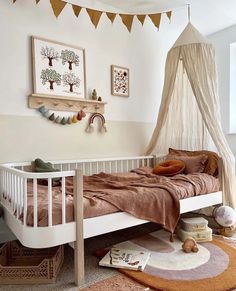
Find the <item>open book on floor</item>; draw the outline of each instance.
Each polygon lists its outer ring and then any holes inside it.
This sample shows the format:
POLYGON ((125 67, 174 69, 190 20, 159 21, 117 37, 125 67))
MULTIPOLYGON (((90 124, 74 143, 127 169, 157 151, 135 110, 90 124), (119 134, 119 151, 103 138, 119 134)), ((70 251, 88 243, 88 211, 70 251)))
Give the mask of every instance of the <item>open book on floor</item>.
POLYGON ((143 271, 147 263, 151 253, 147 252, 134 250, 131 250, 114 247, 110 249, 110 250, 103 258, 99 263, 100 266, 110 267, 117 268, 122 268, 136 270, 143 271))

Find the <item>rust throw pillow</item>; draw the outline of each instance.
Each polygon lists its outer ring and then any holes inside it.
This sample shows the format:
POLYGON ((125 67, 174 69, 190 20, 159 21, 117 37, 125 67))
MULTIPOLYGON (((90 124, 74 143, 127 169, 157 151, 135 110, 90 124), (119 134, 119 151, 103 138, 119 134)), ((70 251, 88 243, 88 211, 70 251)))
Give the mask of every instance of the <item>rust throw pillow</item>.
POLYGON ((158 175, 167 176, 173 176, 179 174, 183 172, 185 168, 185 163, 181 160, 169 160, 164 162, 163 162, 159 164, 153 168, 153 173, 158 175))
POLYGON ((185 167, 184 172, 186 174, 198 173, 202 173, 204 171, 205 167, 208 157, 207 155, 188 156, 185 156, 175 155, 170 154, 167 156, 167 160, 179 159, 185 163, 185 167))
POLYGON ((205 150, 195 151, 179 150, 171 148, 169 148, 169 154, 179 155, 184 156, 195 156, 203 154, 206 154, 208 157, 208 159, 206 163, 205 168, 203 172, 209 174, 209 175, 218 176, 218 165, 219 157, 217 153, 210 151, 205 150))

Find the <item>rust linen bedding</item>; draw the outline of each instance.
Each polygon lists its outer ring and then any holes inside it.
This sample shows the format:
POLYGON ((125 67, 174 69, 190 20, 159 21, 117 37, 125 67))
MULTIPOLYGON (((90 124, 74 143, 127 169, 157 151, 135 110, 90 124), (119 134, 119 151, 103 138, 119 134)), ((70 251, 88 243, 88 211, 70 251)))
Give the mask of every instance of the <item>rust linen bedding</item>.
MULTIPOLYGON (((102 215, 118 211, 125 211, 137 217, 161 224, 166 229, 173 232, 180 215, 179 210, 179 199, 205 194, 219 190, 219 183, 217 179, 205 173, 197 173, 186 175, 177 175, 173 177, 163 177, 152 174, 152 168, 144 167, 129 173, 115 174, 110 174, 102 173, 90 176, 84 176, 84 218, 102 215)), ((48 221, 47 186, 38 186, 38 226, 46 226, 48 221)), ((73 221, 73 179, 70 177, 66 179, 66 221, 73 221)), ((54 187, 53 192, 53 224, 61 223, 61 191, 60 187, 54 187)), ((33 208, 32 185, 29 185, 27 220, 27 225, 33 225, 33 208)))

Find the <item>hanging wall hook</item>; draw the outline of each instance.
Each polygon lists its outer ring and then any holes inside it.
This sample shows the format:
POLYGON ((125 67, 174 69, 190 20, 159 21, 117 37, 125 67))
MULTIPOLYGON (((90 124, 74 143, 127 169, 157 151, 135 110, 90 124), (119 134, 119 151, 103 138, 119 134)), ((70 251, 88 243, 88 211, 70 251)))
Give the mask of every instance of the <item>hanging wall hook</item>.
POLYGON ((187 4, 188 8, 188 22, 190 22, 191 18, 191 8, 190 4, 187 4))

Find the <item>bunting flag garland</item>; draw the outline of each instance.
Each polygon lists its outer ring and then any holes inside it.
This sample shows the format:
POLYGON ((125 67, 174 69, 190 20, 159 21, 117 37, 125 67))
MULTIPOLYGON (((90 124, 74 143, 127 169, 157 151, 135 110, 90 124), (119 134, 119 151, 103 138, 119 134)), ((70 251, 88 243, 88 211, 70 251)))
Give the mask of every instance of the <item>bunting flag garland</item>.
POLYGON ((130 33, 131 30, 133 21, 134 15, 120 14, 119 14, 121 18, 123 23, 127 28, 130 33))
MULTIPOLYGON (((57 18, 59 16, 67 4, 71 5, 75 16, 78 17, 80 13, 83 8, 86 9, 87 12, 91 21, 96 29, 103 13, 105 13, 111 22, 112 24, 118 14, 120 16, 123 23, 125 25, 129 32, 131 31, 134 17, 135 15, 140 22, 142 26, 143 25, 147 16, 150 16, 149 17, 156 28, 159 29, 160 25, 162 13, 164 13, 165 13, 169 20, 170 22, 172 15, 172 11, 163 12, 161 13, 147 14, 133 14, 115 13, 103 11, 96 10, 79 6, 62 0, 50 0, 51 6, 54 14, 57 18)), ((37 4, 41 1, 39 0, 35 0, 36 4, 37 4)), ((16 0, 12 0, 15 4, 16 0)))
POLYGON ((91 21, 95 27, 96 29, 97 27, 97 26, 101 17, 101 16, 103 12, 94 10, 92 9, 86 8, 86 9, 91 21))
POLYGON ((67 3, 68 2, 66 2, 59 0, 50 0, 51 5, 55 16, 58 17, 64 8, 67 3))
POLYGON ((137 15, 137 17, 141 24, 143 25, 146 17, 146 15, 137 15))
POLYGON ((113 23, 116 17, 116 14, 114 13, 106 12, 107 17, 110 19, 111 23, 113 23))
POLYGON ((72 6, 75 16, 78 17, 82 8, 83 7, 78 6, 73 4, 72 6))
POLYGON ((158 30, 160 26, 161 17, 161 13, 157 13, 159 14, 150 14, 148 15, 152 21, 153 23, 157 28, 158 30))
POLYGON ((170 11, 166 12, 166 14, 169 19, 170 20, 171 20, 172 12, 173 11, 170 11))

